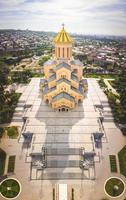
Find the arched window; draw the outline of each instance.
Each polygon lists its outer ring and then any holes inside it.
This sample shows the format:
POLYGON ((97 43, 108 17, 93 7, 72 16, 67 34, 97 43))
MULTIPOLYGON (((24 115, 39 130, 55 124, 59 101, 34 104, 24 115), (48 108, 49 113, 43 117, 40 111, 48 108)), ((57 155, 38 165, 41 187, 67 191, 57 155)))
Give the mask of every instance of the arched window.
POLYGON ((58 48, 58 53, 60 58, 60 48, 58 48))
POLYGON ((57 57, 57 48, 55 48, 55 54, 57 57))
POLYGON ((46 101, 47 105, 49 102, 49 100, 47 98, 46 101))
POLYGON ((64 57, 64 47, 63 49, 63 59, 64 57))
POLYGON ((67 48, 67 59, 69 56, 69 48, 67 48))
POLYGON ((65 108, 62 108, 62 112, 65 112, 65 108))

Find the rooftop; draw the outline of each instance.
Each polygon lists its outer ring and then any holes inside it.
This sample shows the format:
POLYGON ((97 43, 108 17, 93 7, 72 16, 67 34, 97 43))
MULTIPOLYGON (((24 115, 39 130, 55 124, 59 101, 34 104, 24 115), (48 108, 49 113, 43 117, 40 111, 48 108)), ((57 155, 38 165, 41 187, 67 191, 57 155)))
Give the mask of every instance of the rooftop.
POLYGON ((64 28, 64 26, 62 29, 57 35, 54 39, 54 41, 53 39, 54 43, 73 43, 73 41, 72 37, 68 34, 64 28))
POLYGON ((72 60, 70 63, 70 64, 75 65, 83 66, 83 63, 79 60, 72 60))
POLYGON ((54 65, 58 63, 54 60, 50 60, 52 59, 49 60, 44 63, 44 66, 54 65))
POLYGON ((71 101, 74 101, 74 97, 70 96, 68 93, 64 92, 63 92, 59 94, 54 97, 53 96, 53 101, 56 101, 62 98, 65 98, 71 101))
POLYGON ((61 63, 56 66, 56 70, 64 67, 65 68, 66 68, 70 70, 71 70, 71 66, 65 62, 63 62, 61 63))

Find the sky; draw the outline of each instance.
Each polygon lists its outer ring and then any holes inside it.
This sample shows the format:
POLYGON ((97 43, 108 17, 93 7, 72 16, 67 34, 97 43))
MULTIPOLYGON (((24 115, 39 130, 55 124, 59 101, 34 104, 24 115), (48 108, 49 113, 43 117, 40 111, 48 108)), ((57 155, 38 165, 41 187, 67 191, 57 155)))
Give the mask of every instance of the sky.
POLYGON ((61 28, 62 24, 64 23, 67 31, 73 33, 87 34, 110 35, 126 35, 126 0, 0 0, 0 29, 25 29, 41 31, 53 31, 58 32, 61 28))

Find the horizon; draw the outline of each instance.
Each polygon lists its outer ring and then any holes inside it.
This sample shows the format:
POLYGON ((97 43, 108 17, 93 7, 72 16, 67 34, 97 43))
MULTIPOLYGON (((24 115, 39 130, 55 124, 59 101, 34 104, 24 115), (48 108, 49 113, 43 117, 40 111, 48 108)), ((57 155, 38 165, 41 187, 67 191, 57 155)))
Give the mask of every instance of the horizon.
POLYGON ((126 36, 126 30, 125 26, 126 22, 126 0, 92 0, 88 0, 88 2, 85 0, 69 0, 69 2, 64 2, 60 0, 17 0, 0 0, 0 25, 1 29, 16 29, 25 30, 27 29, 35 31, 55 32, 59 32, 61 28, 61 24, 65 22, 65 27, 67 32, 86 35, 101 35, 126 36))
MULTIPOLYGON (((125 35, 116 35, 102 34, 98 33, 98 34, 93 33, 95 34, 91 33, 93 34, 84 33, 70 32, 69 33, 69 34, 74 35, 90 36, 94 36, 98 37, 96 36, 101 37, 99 36, 104 37, 104 36, 109 37, 126 37, 126 33, 125 35)), ((51 33, 58 34, 56 33, 60 32, 61 28, 59 31, 43 30, 39 30, 25 29, 15 29, 17 28, 13 29, 15 28, 1 29, 0 27, 0 31, 10 31, 8 30, 12 31, 10 30, 15 31, 24 31, 39 32, 51 33)))

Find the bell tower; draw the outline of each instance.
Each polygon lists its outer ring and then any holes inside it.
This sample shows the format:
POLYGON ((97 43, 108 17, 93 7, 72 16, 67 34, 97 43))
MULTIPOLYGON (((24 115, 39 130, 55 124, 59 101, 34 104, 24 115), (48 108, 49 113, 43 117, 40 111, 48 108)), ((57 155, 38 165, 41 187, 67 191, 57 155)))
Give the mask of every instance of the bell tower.
POLYGON ((54 39, 53 42, 54 40, 55 48, 55 58, 58 59, 63 60, 61 59, 66 60, 70 60, 72 57, 72 49, 73 39, 71 37, 66 31, 64 27, 64 23, 63 25, 63 28, 62 29, 54 39))

